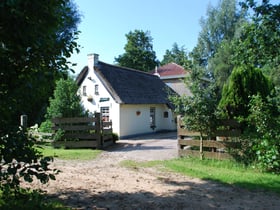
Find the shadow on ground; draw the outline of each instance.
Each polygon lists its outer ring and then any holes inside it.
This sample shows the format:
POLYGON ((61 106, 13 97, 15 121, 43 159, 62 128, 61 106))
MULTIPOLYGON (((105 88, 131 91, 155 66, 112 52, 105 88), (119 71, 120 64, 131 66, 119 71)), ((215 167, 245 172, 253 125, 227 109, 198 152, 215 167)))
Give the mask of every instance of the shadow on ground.
POLYGON ((132 136, 133 137, 126 137, 121 140, 145 140, 162 139, 177 139, 177 132, 169 131, 164 131, 162 132, 157 132, 148 134, 132 136))
POLYGON ((94 209, 94 207, 117 210, 120 209, 161 209, 159 210, 170 209, 177 210, 184 209, 252 209, 256 210, 261 209, 279 209, 279 201, 276 195, 272 195, 261 192, 255 192, 235 187, 229 186, 226 187, 211 181, 204 182, 199 184, 191 182, 177 182, 173 180, 162 179, 161 181, 168 185, 180 186, 180 189, 170 192, 167 194, 154 193, 146 191, 140 191, 131 193, 127 192, 110 191, 104 192, 98 191, 98 189, 93 189, 89 190, 85 189, 80 189, 76 191, 66 190, 55 194, 49 195, 52 199, 57 199, 69 207, 75 209, 81 209, 85 210, 94 209), (269 200, 272 202, 264 202, 269 200))

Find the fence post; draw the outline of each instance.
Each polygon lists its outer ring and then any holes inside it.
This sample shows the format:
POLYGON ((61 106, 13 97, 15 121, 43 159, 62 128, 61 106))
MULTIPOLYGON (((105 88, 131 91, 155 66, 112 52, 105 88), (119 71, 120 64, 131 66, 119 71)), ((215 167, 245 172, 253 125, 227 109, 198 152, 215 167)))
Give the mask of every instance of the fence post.
POLYGON ((27 115, 21 115, 20 118, 20 125, 24 130, 27 129, 27 118, 28 120, 27 115))
POLYGON ((97 142, 97 147, 98 149, 102 147, 102 138, 101 134, 102 135, 101 131, 102 127, 101 126, 101 122, 100 113, 97 113, 96 111, 95 116, 96 121, 95 122, 96 126, 97 142))

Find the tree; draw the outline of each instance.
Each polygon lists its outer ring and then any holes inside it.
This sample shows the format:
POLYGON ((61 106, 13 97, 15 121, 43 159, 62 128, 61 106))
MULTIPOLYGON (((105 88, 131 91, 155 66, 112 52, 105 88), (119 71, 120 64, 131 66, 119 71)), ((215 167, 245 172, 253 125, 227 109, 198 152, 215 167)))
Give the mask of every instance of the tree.
POLYGON ((250 97, 258 94, 264 99, 269 96, 272 90, 273 90, 273 86, 271 82, 262 74, 261 70, 250 66, 242 66, 238 67, 235 67, 230 76, 228 82, 224 85, 221 99, 219 103, 219 106, 223 111, 226 116, 227 117, 232 119, 236 117, 241 117, 244 119, 248 118, 249 110, 248 105, 250 101, 250 97))
POLYGON ((224 85, 228 79, 234 67, 233 61, 234 49, 233 51, 232 41, 224 40, 223 40, 217 50, 217 51, 214 56, 210 59, 209 60, 209 68, 213 73, 216 85, 219 87, 219 96, 221 93, 224 85))
POLYGON ((163 60, 159 63, 162 65, 164 65, 173 62, 185 68, 183 69, 190 69, 191 67, 191 62, 188 56, 188 54, 186 50, 183 46, 181 47, 179 47, 177 43, 174 43, 171 50, 166 50, 164 57, 163 55, 163 60))
POLYGON ((145 31, 139 30, 135 30, 132 32, 131 30, 127 35, 126 33, 127 43, 124 48, 125 49, 125 53, 115 58, 115 62, 119 65, 125 67, 133 68, 139 70, 141 70, 147 72, 155 68, 158 64, 158 62, 156 58, 156 53, 153 51, 152 38, 149 31, 143 32, 145 31))
POLYGON ((214 83, 208 81, 204 81, 204 83, 201 83, 201 75, 203 75, 202 69, 193 69, 193 73, 192 73, 190 78, 186 78, 186 85, 192 83, 190 87, 193 96, 174 96, 170 97, 175 106, 175 111, 183 115, 183 122, 186 128, 190 130, 200 132, 200 158, 203 159, 203 136, 210 138, 215 130, 216 126, 216 110, 218 102, 217 92, 217 88, 214 83))
POLYGON ((8 125, 18 125, 18 119, 20 114, 28 114, 30 124, 36 122, 42 113, 42 108, 46 105, 55 85, 55 80, 66 75, 69 68, 69 64, 66 60, 74 50, 78 50, 76 41, 78 33, 76 25, 79 21, 79 15, 75 6, 71 0, 51 0, 44 3, 37 1, 25 0, 11 1, 5 0, 0 2, 0 35, 1 39, 0 52, 1 66, 0 81, 0 112, 2 113, 0 123, 1 135, 4 128, 8 128, 8 125))
POLYGON ((254 12, 252 18, 252 22, 245 25, 244 26, 240 36, 234 43, 235 49, 234 48, 235 54, 234 58, 235 64, 239 64, 252 65, 256 67, 261 68, 265 74, 269 76, 276 85, 280 86, 279 76, 277 80, 277 77, 280 73, 280 8, 280 4, 276 5, 269 4, 269 0, 263 0, 261 4, 257 5, 254 1, 248 0, 241 5, 247 9, 252 8, 254 12))
POLYGON ((0 166, 1 170, 0 177, 0 191, 11 189, 18 190, 21 178, 27 181, 31 182, 34 176, 44 183, 50 179, 54 179, 53 173, 48 173, 49 162, 52 158, 45 158, 33 147, 34 143, 33 139, 27 136, 27 131, 23 128, 19 128, 19 115, 24 113, 28 115, 31 123, 35 122, 43 107, 47 102, 50 95, 53 90, 56 79, 65 76, 69 68, 69 64, 66 59, 78 48, 76 41, 78 33, 76 25, 79 21, 79 15, 75 6, 71 0, 53 0, 45 1, 19 0, 16 1, 4 0, 0 2, 0 73, 0 111, 1 115, 0 122, 0 166))
POLYGON ((79 95, 77 93, 79 87, 78 86, 72 78, 68 78, 67 80, 61 79, 60 80, 56 82, 56 87, 54 91, 53 98, 50 98, 50 104, 48 108, 47 109, 47 113, 46 115, 47 119, 51 119, 57 117, 79 117, 84 115, 84 109, 82 105, 81 104, 81 99, 79 95))
POLYGON ((193 59, 194 63, 205 68, 205 74, 213 74, 213 69, 207 69, 209 60, 211 58, 215 55, 223 40, 232 40, 237 34, 238 36, 240 26, 242 25, 245 19, 245 15, 244 11, 237 9, 237 2, 230 0, 220 0, 218 5, 216 8, 209 5, 206 15, 206 18, 202 18, 200 22, 202 29, 199 35, 198 40, 197 46, 193 50, 191 54, 193 59))
POLYGON ((79 87, 73 79, 69 77, 68 79, 61 79, 56 82, 56 86, 53 95, 53 97, 49 99, 49 101, 50 105, 48 106, 46 116, 45 114, 46 121, 43 122, 40 127, 40 131, 45 132, 51 132, 52 130, 52 126, 51 119, 58 117, 80 117, 85 115, 84 107, 82 106, 81 101, 81 97, 77 93, 79 87))

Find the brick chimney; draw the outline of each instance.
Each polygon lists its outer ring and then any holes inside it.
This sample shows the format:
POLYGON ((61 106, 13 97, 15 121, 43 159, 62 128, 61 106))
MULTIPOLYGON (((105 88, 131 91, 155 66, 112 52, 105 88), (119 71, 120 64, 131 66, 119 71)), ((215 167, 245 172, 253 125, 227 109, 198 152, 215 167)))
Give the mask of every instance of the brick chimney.
POLYGON ((98 64, 99 59, 99 55, 94 53, 92 54, 88 54, 88 67, 90 71, 94 71, 94 66, 95 68, 98 64))

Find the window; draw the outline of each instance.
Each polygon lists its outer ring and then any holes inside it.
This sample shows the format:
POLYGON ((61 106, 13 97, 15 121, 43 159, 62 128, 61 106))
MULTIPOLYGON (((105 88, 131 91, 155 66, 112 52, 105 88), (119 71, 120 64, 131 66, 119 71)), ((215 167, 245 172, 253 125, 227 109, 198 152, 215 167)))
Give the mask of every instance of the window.
POLYGON ((99 89, 98 85, 95 85, 95 95, 99 95, 99 90, 97 89, 99 89))
POLYGON ((156 114, 156 108, 154 107, 150 107, 150 126, 153 130, 156 126, 155 123, 156 118, 155 120, 156 114))
POLYGON ((86 90, 86 86, 83 86, 82 89, 82 95, 85 96, 87 95, 86 90))
POLYGON ((166 111, 163 113, 164 117, 164 118, 168 118, 168 111, 166 111))
POLYGON ((109 122, 110 121, 109 108, 110 107, 101 107, 101 118, 103 122, 109 122))

